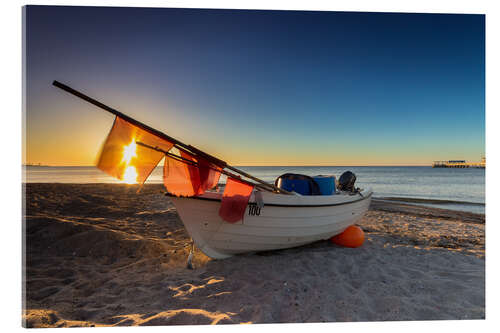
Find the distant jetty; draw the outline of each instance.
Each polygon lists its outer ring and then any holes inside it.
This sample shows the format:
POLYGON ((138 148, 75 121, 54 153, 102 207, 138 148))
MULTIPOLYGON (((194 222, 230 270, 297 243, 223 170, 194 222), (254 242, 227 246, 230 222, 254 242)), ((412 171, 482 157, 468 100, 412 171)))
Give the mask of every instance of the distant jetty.
POLYGON ((439 161, 434 161, 432 167, 435 168, 485 168, 486 162, 484 156, 481 161, 482 162, 475 163, 471 163, 467 162, 464 160, 459 160, 439 161))

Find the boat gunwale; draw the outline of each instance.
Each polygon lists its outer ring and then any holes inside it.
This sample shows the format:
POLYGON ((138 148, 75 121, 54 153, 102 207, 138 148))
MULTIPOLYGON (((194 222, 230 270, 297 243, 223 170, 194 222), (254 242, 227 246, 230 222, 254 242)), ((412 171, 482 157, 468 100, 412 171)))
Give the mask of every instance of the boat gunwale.
MULTIPOLYGON (((350 204, 359 202, 368 199, 372 196, 373 192, 370 192, 369 194, 360 198, 359 199, 345 202, 328 204, 300 204, 302 205, 293 204, 295 205, 268 203, 264 203, 264 206, 277 207, 325 207, 338 206, 350 204)), ((179 197, 167 192, 165 195, 171 197, 182 199, 190 199, 210 201, 215 201, 219 202, 223 199, 200 197, 201 196, 185 197, 179 197)), ((249 202, 249 204, 258 204, 255 202, 249 202)))

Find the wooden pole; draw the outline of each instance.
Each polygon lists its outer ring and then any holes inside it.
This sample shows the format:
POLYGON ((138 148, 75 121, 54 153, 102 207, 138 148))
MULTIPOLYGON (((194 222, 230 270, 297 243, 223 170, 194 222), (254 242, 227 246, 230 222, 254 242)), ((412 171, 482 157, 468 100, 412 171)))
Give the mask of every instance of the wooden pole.
MULTIPOLYGON (((161 152, 171 158, 183 163, 196 167, 198 167, 198 163, 185 158, 181 156, 176 155, 166 151, 158 147, 154 147, 141 142, 137 140, 136 144, 156 151, 161 152)), ((240 176, 231 173, 222 169, 218 169, 214 167, 208 166, 211 169, 215 171, 223 174, 230 177, 235 178, 249 185, 254 186, 266 191, 272 191, 268 188, 256 183, 251 182, 241 178, 240 176)))
POLYGON ((58 81, 54 80, 53 85, 90 103, 121 118, 134 125, 156 136, 173 143, 176 148, 187 153, 198 155, 204 158, 222 168, 227 168, 257 182, 272 191, 280 192, 284 194, 291 194, 291 192, 279 188, 247 173, 234 167, 230 166, 224 161, 202 151, 197 148, 190 145, 187 145, 151 127, 128 116, 94 99, 58 81))

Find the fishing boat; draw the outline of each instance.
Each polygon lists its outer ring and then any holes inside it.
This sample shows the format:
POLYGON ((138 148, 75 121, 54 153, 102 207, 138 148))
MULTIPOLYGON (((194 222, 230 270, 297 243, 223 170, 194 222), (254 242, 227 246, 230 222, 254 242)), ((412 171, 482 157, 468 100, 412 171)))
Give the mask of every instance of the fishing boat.
POLYGON ((164 157, 163 179, 167 192, 194 244, 210 258, 222 259, 241 253, 274 250, 295 247, 330 238, 341 233, 348 227, 358 221, 368 209, 372 194, 371 189, 357 189, 352 178, 348 187, 337 189, 327 195, 317 192, 303 195, 285 188, 277 183, 271 184, 234 167, 219 159, 190 145, 185 144, 106 105, 58 81, 54 81, 53 85, 98 107, 115 115, 115 121, 100 154, 97 167, 114 177, 129 183, 143 183, 164 157), (228 176, 223 193, 215 190, 221 174, 228 176))
POLYGON ((268 192, 261 192, 264 206, 259 208, 255 199, 255 192, 251 195, 248 206, 242 219, 235 223, 228 223, 221 218, 218 213, 222 198, 222 193, 207 192, 202 195, 188 198, 171 196, 171 198, 186 229, 199 249, 208 256, 212 258, 221 259, 242 253, 281 249, 302 246, 316 241, 328 239, 343 232, 347 227, 359 220, 368 209, 372 194, 371 190, 364 190, 355 195, 343 194, 309 196, 287 195, 268 192))

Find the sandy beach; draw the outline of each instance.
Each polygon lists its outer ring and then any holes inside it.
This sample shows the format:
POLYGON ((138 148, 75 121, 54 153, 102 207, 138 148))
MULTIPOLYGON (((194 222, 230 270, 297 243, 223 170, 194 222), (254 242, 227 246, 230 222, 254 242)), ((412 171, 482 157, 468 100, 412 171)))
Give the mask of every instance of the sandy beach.
POLYGON ((345 248, 323 241, 298 248, 237 256, 223 260, 212 260, 196 249, 193 271, 186 268, 190 240, 170 200, 162 194, 163 185, 145 185, 138 194, 138 186, 106 184, 24 184, 25 197, 24 326, 30 327, 110 326, 153 325, 330 322, 363 321, 485 319, 485 219, 484 215, 375 200, 359 224, 365 232, 366 241, 360 249, 345 248))

